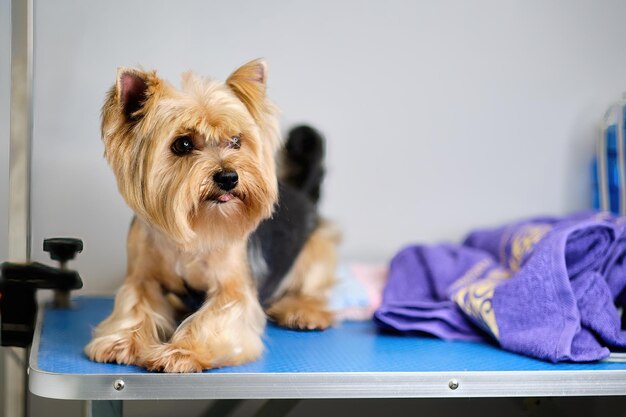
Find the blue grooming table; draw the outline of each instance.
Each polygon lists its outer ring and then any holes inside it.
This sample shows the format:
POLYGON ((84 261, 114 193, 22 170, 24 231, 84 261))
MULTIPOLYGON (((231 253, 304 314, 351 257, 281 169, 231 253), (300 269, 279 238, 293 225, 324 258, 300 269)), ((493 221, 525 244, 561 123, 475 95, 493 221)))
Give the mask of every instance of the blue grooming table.
POLYGON ((379 333, 371 322, 345 322, 327 331, 317 332, 292 331, 268 325, 265 336, 265 353, 258 361, 241 366, 212 370, 197 374, 168 374, 148 372, 138 367, 90 362, 81 350, 89 341, 92 328, 109 314, 112 308, 112 298, 80 297, 73 300, 73 308, 69 310, 41 309, 30 358, 30 390, 39 396, 62 399, 92 400, 163 399, 340 398, 463 397, 621 395, 626 395, 626 363, 602 362, 583 364, 551 364, 504 351, 495 346, 483 343, 449 342, 422 336, 404 336, 379 333))

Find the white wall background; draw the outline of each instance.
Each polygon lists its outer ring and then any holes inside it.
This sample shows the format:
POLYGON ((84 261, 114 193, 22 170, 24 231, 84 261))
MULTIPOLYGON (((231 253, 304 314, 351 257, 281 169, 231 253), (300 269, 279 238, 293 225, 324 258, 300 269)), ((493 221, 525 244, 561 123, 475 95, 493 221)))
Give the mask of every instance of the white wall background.
MULTIPOLYGON (((35 110, 33 164, 33 244, 35 258, 46 260, 40 244, 44 237, 63 235, 83 237, 86 249, 75 265, 84 276, 87 292, 112 292, 122 279, 125 264, 124 241, 131 214, 117 193, 113 178, 104 161, 99 136, 99 109, 105 92, 113 82, 117 66, 142 64, 176 83, 180 72, 190 69, 224 79, 238 64, 261 55, 270 63, 269 93, 283 110, 283 126, 304 121, 319 127, 328 137, 329 168, 322 210, 341 225, 345 235, 344 257, 386 261, 401 245, 410 242, 460 238, 471 227, 539 213, 564 213, 588 206, 588 165, 599 119, 606 107, 626 89, 626 2, 602 0, 369 1, 350 0, 340 1, 125 1, 35 0, 35 110)), ((0 0, 0 255, 6 256, 6 199, 8 164, 9 0, 0 0)), ((419 409, 431 414, 454 415, 468 411, 468 401, 393 402, 398 412, 419 409)), ((172 415, 184 407, 178 403, 128 404, 129 415, 172 415)), ((32 415, 50 415, 51 406, 67 408, 56 415, 79 415, 79 403, 34 401, 32 415)), ((470 415, 494 409, 520 413, 522 400, 509 404, 502 401, 480 403, 470 415)), ((369 403, 349 402, 344 415, 380 415, 369 403)), ((329 404, 298 410, 293 414, 313 416, 342 409, 329 404)), ((590 406, 575 409, 582 415, 596 414, 590 406)), ((202 408, 197 406, 186 409, 186 415, 199 415, 202 408)), ((610 410, 624 408, 611 403, 610 410)))
POLYGON ((45 259, 40 246, 44 237, 60 235, 81 236, 85 241, 85 251, 77 262, 89 292, 112 291, 121 281, 125 266, 125 236, 131 215, 116 190, 113 177, 103 159, 99 133, 99 110, 106 90, 114 81, 116 67, 140 64, 177 83, 180 72, 190 69, 223 79, 238 65, 261 55, 269 60, 269 94, 282 109, 284 128, 302 120, 318 127, 328 136, 329 168, 322 208, 327 216, 337 221, 345 233, 344 257, 386 261, 401 245, 410 242, 460 238, 471 227, 539 213, 563 213, 587 207, 589 199, 589 164, 599 119, 607 106, 626 89, 625 1, 359 1, 150 1, 35 1, 35 110, 33 164, 33 224, 35 257, 45 259))

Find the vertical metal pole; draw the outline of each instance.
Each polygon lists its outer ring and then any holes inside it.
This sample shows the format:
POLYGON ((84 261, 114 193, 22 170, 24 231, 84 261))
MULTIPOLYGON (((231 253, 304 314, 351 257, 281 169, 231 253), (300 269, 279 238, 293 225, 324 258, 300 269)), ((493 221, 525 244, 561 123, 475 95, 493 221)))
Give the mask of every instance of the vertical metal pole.
POLYGON ((33 51, 32 34, 32 0, 12 0, 11 82, 10 137, 9 208, 9 260, 17 262, 29 262, 31 252, 30 231, 30 171, 32 124, 32 55, 33 51))
MULTIPOLYGON (((30 222, 30 170, 32 127, 33 24, 33 0, 11 0, 11 84, 9 174, 9 260, 19 262, 30 262, 31 237, 30 222)), ((27 379, 27 350, 17 348, 4 348, 1 352, 4 356, 4 364, 1 411, 4 417, 26 417, 27 379)))

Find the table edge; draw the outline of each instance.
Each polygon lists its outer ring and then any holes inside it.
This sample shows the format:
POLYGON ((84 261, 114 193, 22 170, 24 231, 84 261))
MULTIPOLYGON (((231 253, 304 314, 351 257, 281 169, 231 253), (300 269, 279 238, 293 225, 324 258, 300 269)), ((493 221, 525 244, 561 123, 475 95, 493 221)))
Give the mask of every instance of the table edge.
POLYGON ((38 354, 41 329, 45 307, 41 305, 38 312, 34 338, 29 360, 29 388, 33 394, 48 398, 74 400, 122 400, 187 399, 255 399, 372 398, 514 397, 579 396, 617 396, 626 395, 626 370, 514 371, 391 372, 291 373, 187 374, 130 373, 126 374, 69 374, 49 372, 38 368, 38 354), (117 391, 114 387, 117 380, 123 380, 123 389, 117 391))

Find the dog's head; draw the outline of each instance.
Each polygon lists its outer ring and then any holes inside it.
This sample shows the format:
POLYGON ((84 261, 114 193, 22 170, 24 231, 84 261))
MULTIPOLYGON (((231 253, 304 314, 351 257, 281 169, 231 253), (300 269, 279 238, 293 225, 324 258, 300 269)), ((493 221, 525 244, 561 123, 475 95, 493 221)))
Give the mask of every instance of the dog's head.
POLYGON ((277 111, 266 96, 267 67, 262 60, 255 60, 239 68, 224 82, 208 80, 190 72, 183 74, 180 90, 156 76, 156 72, 125 68, 119 69, 116 82, 109 92, 102 110, 102 136, 105 146, 105 156, 114 171, 121 194, 139 217, 188 250, 207 248, 245 239, 261 220, 270 216, 277 197, 277 185, 274 156, 279 143, 277 111))

